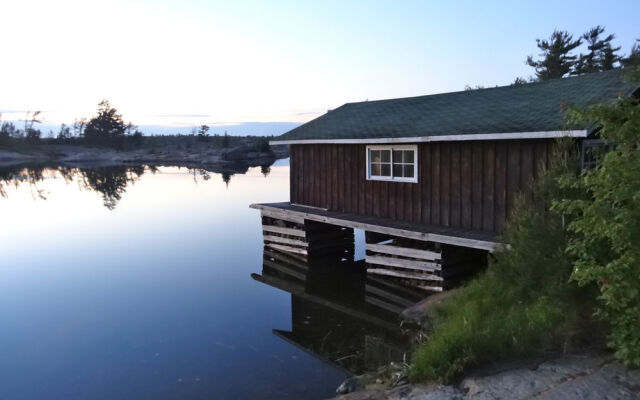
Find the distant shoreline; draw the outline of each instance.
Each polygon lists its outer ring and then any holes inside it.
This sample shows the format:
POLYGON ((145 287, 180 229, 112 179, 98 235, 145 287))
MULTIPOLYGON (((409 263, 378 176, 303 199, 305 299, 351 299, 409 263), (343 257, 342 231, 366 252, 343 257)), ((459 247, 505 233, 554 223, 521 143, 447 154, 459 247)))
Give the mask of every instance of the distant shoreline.
POLYGON ((189 147, 161 146, 151 149, 146 148, 129 150, 120 150, 76 144, 40 144, 23 148, 0 147, 0 167, 18 167, 22 165, 47 164, 71 167, 98 167, 143 165, 156 166, 181 166, 191 168, 209 168, 219 170, 227 169, 234 170, 244 167, 265 165, 270 164, 279 159, 288 157, 288 148, 284 146, 270 147, 271 151, 257 151, 250 142, 227 148, 212 148, 208 146, 193 146, 189 147))

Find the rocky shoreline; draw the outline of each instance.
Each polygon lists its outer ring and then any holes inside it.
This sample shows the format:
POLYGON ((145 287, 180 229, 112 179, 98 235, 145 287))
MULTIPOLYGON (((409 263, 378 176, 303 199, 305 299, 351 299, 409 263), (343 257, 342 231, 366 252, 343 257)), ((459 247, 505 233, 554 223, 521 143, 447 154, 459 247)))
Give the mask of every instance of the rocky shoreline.
POLYGON ((31 164, 53 164, 71 167, 96 166, 141 165, 160 166, 165 165, 182 166, 192 168, 207 168, 224 169, 225 166, 234 167, 239 164, 254 166, 272 164, 275 160, 288 157, 288 148, 284 146, 276 146, 271 148, 271 152, 258 152, 248 145, 242 145, 224 149, 208 148, 178 149, 170 147, 151 150, 145 149, 140 149, 124 151, 80 145, 50 144, 19 151, 12 149, 0 149, 0 167, 8 167, 31 164))
POLYGON ((376 374, 353 378, 344 382, 338 390, 352 392, 337 396, 333 400, 464 400, 531 399, 560 400, 597 399, 640 399, 640 371, 628 369, 609 355, 571 355, 519 367, 510 367, 500 372, 469 376, 456 385, 415 385, 407 384, 401 367, 387 369, 376 379, 376 374), (385 382, 383 375, 392 378, 385 382))
MULTIPOLYGON (((564 400, 593 399, 623 399, 640 400, 640 370, 630 370, 602 348, 588 350, 582 349, 573 354, 553 354, 544 359, 531 359, 493 365, 470 374, 455 385, 425 385, 409 383, 409 366, 404 363, 392 363, 375 371, 346 379, 336 390, 337 396, 332 400, 466 400, 531 399, 564 400)), ((401 322, 419 326, 422 333, 428 331, 436 309, 444 300, 456 292, 456 289, 433 295, 404 310, 400 315, 401 322)))

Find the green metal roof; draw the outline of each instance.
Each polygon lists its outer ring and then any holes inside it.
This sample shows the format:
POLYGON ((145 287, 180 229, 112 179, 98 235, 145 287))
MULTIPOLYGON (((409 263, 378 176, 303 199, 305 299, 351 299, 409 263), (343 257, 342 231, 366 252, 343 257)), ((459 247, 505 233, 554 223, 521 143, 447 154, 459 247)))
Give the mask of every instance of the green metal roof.
POLYGON ((587 126, 569 126, 565 119, 563 110, 569 105, 579 106, 612 100, 621 95, 630 94, 639 87, 622 79, 623 69, 534 83, 406 98, 348 103, 290 131, 278 137, 274 141, 370 139, 423 137, 430 136, 560 131, 574 129, 585 130, 587 126))

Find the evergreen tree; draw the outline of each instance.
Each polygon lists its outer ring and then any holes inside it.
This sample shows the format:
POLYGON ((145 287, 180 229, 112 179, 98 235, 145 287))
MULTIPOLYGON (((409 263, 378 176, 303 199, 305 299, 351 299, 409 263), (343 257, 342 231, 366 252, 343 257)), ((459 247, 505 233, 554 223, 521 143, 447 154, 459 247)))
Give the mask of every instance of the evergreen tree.
POLYGON ((628 57, 627 57, 622 60, 622 64, 626 67, 637 65, 640 65, 640 39, 637 39, 631 50, 631 52, 628 57))
POLYGON ((594 72, 610 70, 618 66, 622 58, 617 52, 620 50, 620 47, 612 47, 611 41, 616 37, 611 33, 604 38, 600 38, 606 29, 602 26, 598 25, 582 35, 582 39, 586 41, 589 52, 586 54, 581 54, 571 75, 577 75, 594 72))
POLYGON ((109 140, 124 137, 127 127, 123 120, 122 115, 106 100, 99 102, 97 114, 87 122, 84 131, 84 136, 89 139, 98 139, 109 140))
POLYGON ((532 56, 527 57, 526 63, 535 69, 536 76, 538 80, 545 80, 563 77, 572 71, 576 63, 577 56, 569 54, 576 48, 582 44, 582 38, 573 41, 573 36, 565 31, 554 30, 550 38, 547 40, 536 39, 537 46, 541 51, 540 56, 542 59, 538 60, 534 60, 532 56))

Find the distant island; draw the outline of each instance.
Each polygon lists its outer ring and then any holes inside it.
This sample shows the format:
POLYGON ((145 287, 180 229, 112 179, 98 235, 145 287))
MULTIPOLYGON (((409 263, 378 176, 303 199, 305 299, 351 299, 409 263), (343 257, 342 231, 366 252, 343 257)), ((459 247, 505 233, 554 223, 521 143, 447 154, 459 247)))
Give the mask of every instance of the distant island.
POLYGON ((77 120, 70 126, 63 124, 56 136, 44 138, 36 126, 39 122, 39 112, 27 113, 22 130, 7 120, 0 125, 0 167, 27 164, 52 164, 71 166, 165 165, 183 166, 193 168, 220 168, 247 165, 253 166, 270 164, 277 159, 288 157, 288 150, 285 146, 269 147, 270 136, 246 136, 208 135, 209 127, 205 124, 189 135, 144 136, 133 123, 125 123, 122 117, 108 101, 104 100, 98 104, 97 114, 89 120, 83 119, 77 120))

